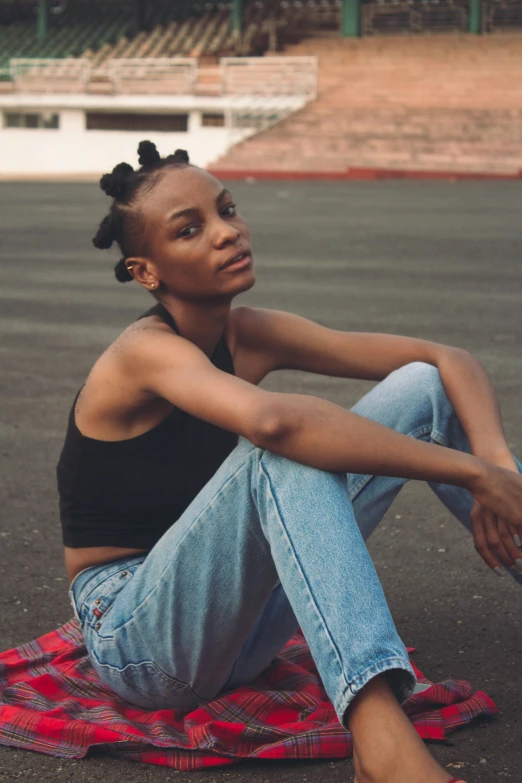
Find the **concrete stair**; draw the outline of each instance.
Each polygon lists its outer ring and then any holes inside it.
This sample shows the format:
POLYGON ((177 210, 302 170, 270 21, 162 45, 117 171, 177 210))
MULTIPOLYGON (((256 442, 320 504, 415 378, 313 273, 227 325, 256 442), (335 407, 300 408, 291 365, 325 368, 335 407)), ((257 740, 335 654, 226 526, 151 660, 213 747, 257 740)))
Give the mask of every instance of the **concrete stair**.
POLYGON ((242 142, 213 164, 212 168, 221 171, 342 171, 352 167, 471 172, 514 173, 522 169, 522 34, 479 36, 459 34, 348 39, 323 34, 287 48, 283 54, 290 56, 316 55, 319 62, 318 99, 277 125, 242 142))

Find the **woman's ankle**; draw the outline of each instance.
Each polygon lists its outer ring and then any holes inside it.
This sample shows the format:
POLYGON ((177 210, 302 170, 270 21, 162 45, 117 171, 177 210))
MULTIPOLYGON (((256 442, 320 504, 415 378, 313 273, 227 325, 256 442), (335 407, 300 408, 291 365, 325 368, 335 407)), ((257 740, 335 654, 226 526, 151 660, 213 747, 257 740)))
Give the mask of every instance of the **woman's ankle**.
POLYGON ((397 701, 388 683, 386 675, 380 675, 369 682, 357 696, 347 712, 346 719, 354 741, 354 759, 357 783, 424 783, 445 783, 451 778, 437 763, 427 749, 397 701))

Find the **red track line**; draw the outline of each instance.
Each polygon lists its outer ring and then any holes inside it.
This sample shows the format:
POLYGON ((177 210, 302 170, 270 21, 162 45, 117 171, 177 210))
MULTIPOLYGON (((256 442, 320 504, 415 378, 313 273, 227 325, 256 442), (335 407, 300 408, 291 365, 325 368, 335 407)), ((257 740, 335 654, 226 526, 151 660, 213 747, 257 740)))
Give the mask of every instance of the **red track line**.
POLYGON ((484 172, 433 171, 425 170, 386 169, 372 168, 350 168, 338 171, 304 171, 266 170, 231 170, 210 167, 208 171, 219 179, 234 180, 244 180, 248 179, 263 180, 393 180, 403 179, 456 181, 472 180, 522 180, 522 170, 508 174, 484 172))

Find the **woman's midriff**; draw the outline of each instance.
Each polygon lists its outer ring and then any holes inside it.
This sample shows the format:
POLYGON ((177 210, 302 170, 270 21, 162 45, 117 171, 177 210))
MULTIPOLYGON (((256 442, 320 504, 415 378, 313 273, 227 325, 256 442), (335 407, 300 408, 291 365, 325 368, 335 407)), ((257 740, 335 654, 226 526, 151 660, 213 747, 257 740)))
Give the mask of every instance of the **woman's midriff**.
POLYGON ((69 583, 81 571, 92 566, 101 564, 133 555, 146 553, 150 550, 142 549, 113 547, 103 547, 75 548, 65 547, 65 564, 69 583))

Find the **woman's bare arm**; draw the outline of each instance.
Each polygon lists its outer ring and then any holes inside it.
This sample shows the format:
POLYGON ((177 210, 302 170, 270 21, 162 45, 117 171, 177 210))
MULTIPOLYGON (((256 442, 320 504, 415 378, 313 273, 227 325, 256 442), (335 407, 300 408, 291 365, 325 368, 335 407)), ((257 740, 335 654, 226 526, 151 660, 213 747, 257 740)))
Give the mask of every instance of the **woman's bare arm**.
MULTIPOLYGON (((160 396, 193 415, 248 438, 255 444, 298 462, 327 471, 343 473, 365 473, 442 482, 467 488, 481 504, 504 519, 517 530, 522 531, 522 477, 474 456, 414 439, 362 417, 322 399, 305 395, 277 393, 264 390, 216 368, 198 348, 185 339, 160 329, 150 328, 130 336, 120 355, 126 371, 145 394, 160 396)), ((513 565, 515 553, 513 549, 505 565, 513 565)), ((488 563, 495 568, 491 557, 488 563)))
MULTIPOLYGON (((265 370, 288 368, 347 378, 381 380, 394 370, 413 362, 424 362, 438 368, 442 383, 468 439, 471 453, 482 460, 518 474, 518 468, 508 446, 503 429, 499 405, 494 388, 479 360, 464 350, 421 339, 384 334, 337 331, 291 313, 242 306, 233 310, 239 342, 249 350, 262 357, 265 370)), ((475 546, 489 566, 498 570, 500 563, 522 566, 522 553, 516 546, 514 538, 515 532, 508 521, 480 502, 475 495, 471 516, 475 546)), ((392 456, 394 467, 399 465, 392 456)), ((425 465, 417 466, 424 472, 425 465)), ((402 459, 407 453, 401 450, 402 459)), ((452 477, 448 483, 456 483, 452 477)))
POLYGON ((469 486, 480 472, 480 461, 472 456, 417 441, 320 398, 304 395, 270 392, 224 372, 215 367, 201 350, 190 342, 165 330, 151 327, 129 334, 117 356, 132 376, 132 383, 139 386, 142 393, 161 397, 193 415, 246 437, 260 447, 267 448, 309 466, 334 472, 368 473, 444 482, 462 486, 469 486))
POLYGON ((466 434, 473 454, 499 465, 516 469, 505 438, 496 393, 480 361, 466 350, 421 339, 388 334, 349 332, 331 329, 297 315, 281 311, 241 306, 233 311, 239 341, 249 349, 267 354, 267 365, 274 369, 294 369, 340 377, 380 381, 393 371, 412 362, 425 362, 438 368, 443 385, 466 434))

